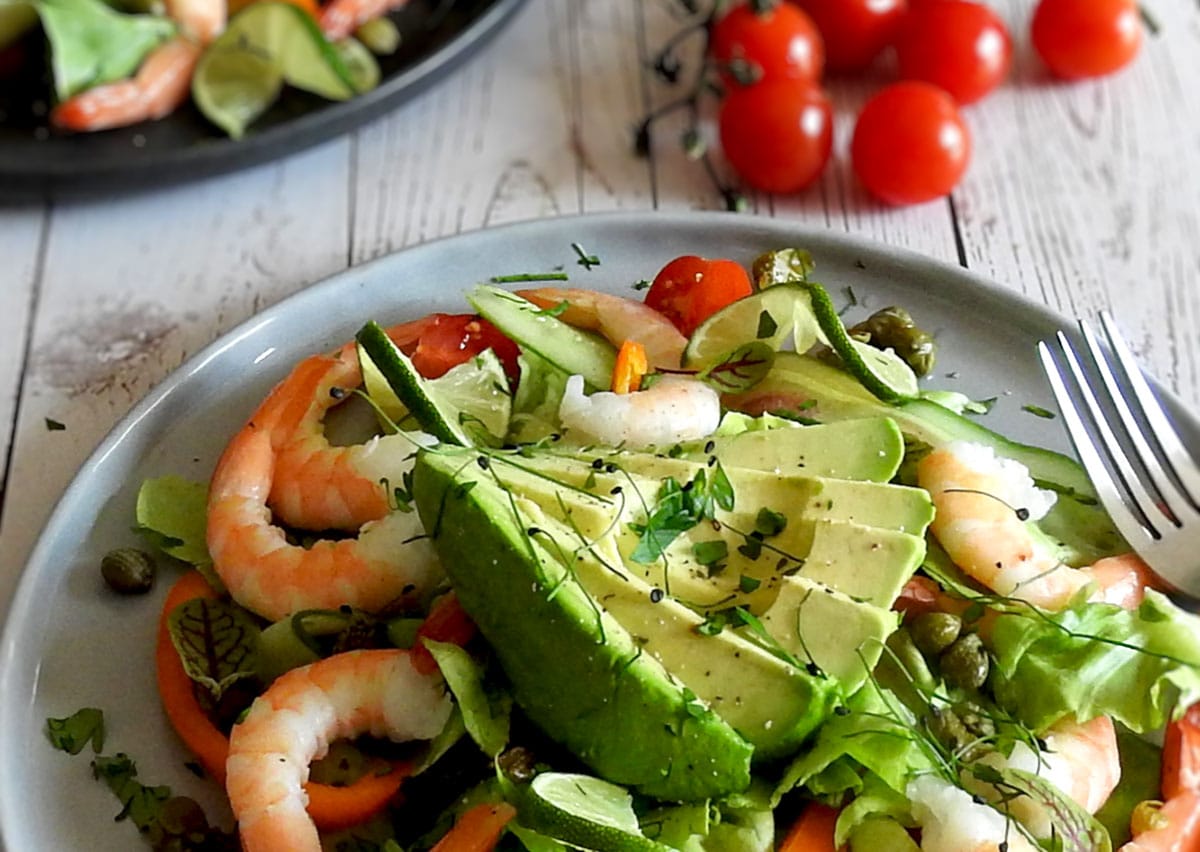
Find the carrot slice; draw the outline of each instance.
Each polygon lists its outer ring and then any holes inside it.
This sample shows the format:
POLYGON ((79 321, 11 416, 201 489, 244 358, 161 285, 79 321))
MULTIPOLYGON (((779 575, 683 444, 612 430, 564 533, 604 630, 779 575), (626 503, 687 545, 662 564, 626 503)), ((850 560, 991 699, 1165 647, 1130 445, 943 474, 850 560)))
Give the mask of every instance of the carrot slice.
POLYGON ((452 829, 432 848, 431 852, 491 852, 498 842, 507 824, 516 814, 516 808, 504 802, 495 804, 484 804, 473 807, 461 816, 452 829))
POLYGON ((617 354, 611 384, 612 391, 619 394, 625 394, 639 389, 643 378, 649 370, 648 358, 644 347, 641 343, 627 339, 622 344, 617 354))
MULTIPOLYGON (((162 704, 172 726, 206 772, 224 787, 229 740, 211 721, 197 700, 191 679, 187 674, 170 637, 169 614, 182 603, 198 598, 216 599, 217 594, 198 571, 190 571, 179 578, 169 591, 160 616, 156 650, 157 683, 162 704)), ((345 788, 309 782, 304 786, 309 798, 308 813, 321 830, 339 830, 365 821, 383 810, 397 793, 409 773, 407 764, 397 761, 386 775, 364 775, 345 788)))
POLYGON ((835 827, 839 812, 834 808, 818 803, 811 803, 792 826, 780 847, 779 852, 836 852, 834 837, 835 827))

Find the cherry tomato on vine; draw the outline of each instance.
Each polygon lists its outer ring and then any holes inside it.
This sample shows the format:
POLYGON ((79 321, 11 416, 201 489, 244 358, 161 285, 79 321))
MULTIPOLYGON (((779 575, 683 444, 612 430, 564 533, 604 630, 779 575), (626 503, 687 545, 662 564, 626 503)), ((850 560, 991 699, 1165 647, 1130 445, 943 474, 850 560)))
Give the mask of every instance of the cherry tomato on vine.
POLYGON ((1035 10, 1031 27, 1031 36, 1035 50, 1054 74, 1069 79, 1093 77, 1109 74, 1128 64, 1137 55, 1142 39, 1142 29, 1136 0, 1041 0, 1035 10))
POLYGON ((656 276, 645 298, 645 304, 666 316, 685 336, 690 336, 701 323, 718 310, 752 292, 752 286, 748 274, 740 264, 726 259, 707 259, 692 255, 678 257, 666 264, 656 276))
MULTIPOLYGON (((473 315, 435 314, 425 320, 411 352, 411 359, 418 372, 426 378, 436 378, 489 348, 497 355, 510 379, 517 379, 519 372, 517 363, 518 347, 493 325, 483 318, 473 315)), ((402 349, 410 348, 399 342, 402 349)))
POLYGON ((854 170, 866 188, 884 201, 897 205, 921 203, 948 194, 964 173, 969 160, 971 144, 970 135, 951 96, 938 87, 920 81, 903 81, 884 88, 865 105, 857 120, 851 147, 854 170))
POLYGON ((914 4, 899 26, 894 43, 900 79, 927 81, 946 90, 962 105, 977 101, 998 85, 1006 75, 1011 62, 1012 42, 1005 23, 988 7, 972 0, 923 0, 914 4))
POLYGON ((906 0, 795 0, 798 6, 808 13, 820 32, 824 43, 826 68, 830 71, 851 72, 865 69, 891 41, 906 9, 906 0))
POLYGON ((727 160, 744 180, 756 189, 776 193, 794 192, 808 185, 819 175, 829 158, 832 145, 832 112, 830 102, 823 90, 814 83, 794 80, 770 80, 747 87, 736 87, 728 93, 722 104, 718 120, 721 143, 727 160))
POLYGON ((819 81, 824 66, 824 48, 816 26, 806 13, 794 5, 776 0, 746 0, 728 10, 714 25, 710 45, 710 53, 717 63, 726 84, 730 86, 780 78, 819 81))

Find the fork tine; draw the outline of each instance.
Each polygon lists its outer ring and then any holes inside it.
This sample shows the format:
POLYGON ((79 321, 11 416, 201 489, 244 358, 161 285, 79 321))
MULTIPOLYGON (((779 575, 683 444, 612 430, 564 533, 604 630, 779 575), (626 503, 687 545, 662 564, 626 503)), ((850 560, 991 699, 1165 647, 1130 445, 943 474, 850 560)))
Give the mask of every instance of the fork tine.
POLYGON ((1062 372, 1049 345, 1044 340, 1038 343, 1039 356, 1073 445, 1085 469, 1091 478, 1101 502, 1124 538, 1135 548, 1153 541, 1155 537, 1131 509, 1122 487, 1112 475, 1107 465, 1096 448, 1065 383, 1062 372))
POLYGON ((1111 316, 1107 311, 1101 311, 1100 318, 1102 327, 1121 368, 1141 407, 1145 417, 1182 490, 1183 494, 1194 510, 1200 512, 1200 467, 1185 447, 1147 383, 1131 351, 1123 338, 1119 333, 1111 316))
POLYGON ((1092 359, 1131 444, 1152 487, 1160 499, 1153 501, 1154 508, 1175 526, 1179 526, 1185 510, 1189 515, 1194 515, 1189 506, 1190 501, 1187 495, 1179 489, 1146 439, 1142 423, 1135 417, 1110 365, 1109 359, 1089 325, 1081 319, 1079 326, 1092 359))

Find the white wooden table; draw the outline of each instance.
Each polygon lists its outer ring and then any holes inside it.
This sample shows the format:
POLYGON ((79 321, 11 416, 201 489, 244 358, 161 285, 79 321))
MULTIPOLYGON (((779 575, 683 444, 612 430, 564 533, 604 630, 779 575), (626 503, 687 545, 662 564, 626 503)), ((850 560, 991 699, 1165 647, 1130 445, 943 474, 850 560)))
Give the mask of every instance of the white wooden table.
MULTIPOLYGON (((484 54, 420 98, 345 138, 250 171, 134 196, 0 208, 0 615, 40 528, 81 461, 132 405, 190 354, 261 308, 343 268, 429 239, 515 220, 612 209, 714 209, 722 203, 696 165, 685 160, 677 144, 680 125, 660 127, 651 159, 631 155, 631 128, 648 107, 674 95, 647 69, 645 60, 679 25, 668 0, 532 0, 484 54), (66 428, 50 431, 47 417, 66 428)), ((1200 405, 1200 101, 1200 6, 1189 0, 1145 0, 1161 27, 1132 67, 1109 79, 1068 85, 1048 81, 1027 41, 1031 0, 996 0, 1018 43, 1012 75, 1004 88, 966 112, 977 145, 969 173, 952 198, 906 209, 883 209, 856 185, 845 154, 855 111, 881 79, 829 81, 838 112, 835 158, 817 185, 795 198, 750 198, 751 210, 814 228, 850 231, 964 265, 1071 317, 1111 305, 1149 369, 1193 406, 1200 405)))

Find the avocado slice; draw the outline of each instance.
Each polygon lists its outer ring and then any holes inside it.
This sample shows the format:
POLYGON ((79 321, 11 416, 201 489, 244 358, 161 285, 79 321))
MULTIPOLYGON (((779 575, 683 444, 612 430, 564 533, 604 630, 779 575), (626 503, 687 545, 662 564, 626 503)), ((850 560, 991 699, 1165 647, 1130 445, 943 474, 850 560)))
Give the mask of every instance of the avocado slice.
POLYGON ((412 490, 418 511, 463 606, 493 647, 514 688, 515 699, 532 720, 606 779, 660 799, 686 801, 720 797, 747 789, 753 747, 718 715, 704 707, 608 613, 596 605, 557 554, 574 550, 573 531, 541 517, 546 533, 528 533, 540 510, 503 489, 487 471, 487 457, 472 450, 424 450, 417 457, 412 490))

